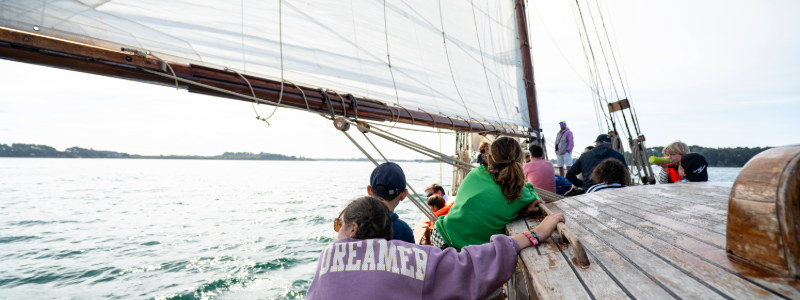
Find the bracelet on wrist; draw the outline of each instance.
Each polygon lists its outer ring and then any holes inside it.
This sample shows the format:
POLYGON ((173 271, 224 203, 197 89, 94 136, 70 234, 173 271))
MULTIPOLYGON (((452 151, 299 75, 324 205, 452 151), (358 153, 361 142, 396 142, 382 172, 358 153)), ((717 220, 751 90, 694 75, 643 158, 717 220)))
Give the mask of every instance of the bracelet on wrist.
POLYGON ((529 231, 523 232, 523 235, 526 236, 531 243, 532 246, 535 246, 539 244, 538 235, 536 235, 536 233, 531 230, 532 231, 529 231))

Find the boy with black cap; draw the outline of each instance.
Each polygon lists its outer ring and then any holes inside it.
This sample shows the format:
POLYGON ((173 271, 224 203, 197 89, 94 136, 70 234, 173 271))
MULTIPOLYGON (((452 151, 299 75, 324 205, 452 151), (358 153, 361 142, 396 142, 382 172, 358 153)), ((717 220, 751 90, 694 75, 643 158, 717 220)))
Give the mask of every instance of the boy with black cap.
POLYGON ((391 212, 392 226, 392 240, 400 240, 411 243, 415 243, 413 233, 409 225, 405 222, 399 219, 399 217, 394 211, 401 201, 405 199, 408 194, 406 187, 406 179, 402 168, 397 164, 390 162, 386 162, 376 167, 373 171, 370 177, 370 184, 367 188, 368 194, 382 199, 391 212))
POLYGON ((596 140, 596 146, 591 150, 582 154, 579 158, 568 171, 566 175, 566 179, 576 186, 586 189, 596 184, 591 178, 592 173, 597 166, 605 160, 611 158, 617 159, 627 167, 624 156, 618 152, 610 148, 612 142, 610 136, 606 134, 600 134, 596 140), (583 181, 577 178, 578 173, 583 175, 583 181))
POLYGON ((679 165, 679 169, 678 171, 682 178, 679 182, 708 182, 708 172, 707 174, 708 164, 705 158, 701 155, 697 153, 689 153, 682 156, 679 165))

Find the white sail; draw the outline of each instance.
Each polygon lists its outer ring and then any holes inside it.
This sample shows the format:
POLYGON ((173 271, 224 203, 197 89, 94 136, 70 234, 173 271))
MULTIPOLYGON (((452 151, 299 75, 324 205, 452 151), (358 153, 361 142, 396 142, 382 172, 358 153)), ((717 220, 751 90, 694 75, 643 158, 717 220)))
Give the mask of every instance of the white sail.
POLYGON ((527 104, 522 76, 513 1, 425 0, 291 0, 255 1, 75 0, 0 0, 0 26, 116 49, 124 47, 150 51, 169 61, 202 65, 217 68, 230 68, 246 74, 280 80, 282 72, 284 80, 300 84, 322 87, 398 105, 410 110, 422 110, 452 117, 529 127, 527 104))

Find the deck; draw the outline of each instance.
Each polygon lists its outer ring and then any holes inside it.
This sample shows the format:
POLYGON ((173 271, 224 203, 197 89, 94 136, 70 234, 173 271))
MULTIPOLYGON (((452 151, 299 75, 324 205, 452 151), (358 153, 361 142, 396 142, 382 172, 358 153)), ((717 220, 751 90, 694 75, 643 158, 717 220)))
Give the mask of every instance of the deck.
MULTIPOLYGON (((571 245, 560 242, 558 233, 537 247, 524 249, 520 254, 520 268, 509 283, 509 299, 763 299, 800 299, 800 282, 730 256, 725 253, 728 204, 731 184, 710 183, 690 183, 633 187, 609 190, 564 199, 547 205, 554 212, 563 212, 566 216, 568 228, 581 239, 592 264, 584 268, 574 261, 571 245)), ((507 225, 508 234, 515 234, 536 226, 540 219, 536 217, 517 220, 507 225)))

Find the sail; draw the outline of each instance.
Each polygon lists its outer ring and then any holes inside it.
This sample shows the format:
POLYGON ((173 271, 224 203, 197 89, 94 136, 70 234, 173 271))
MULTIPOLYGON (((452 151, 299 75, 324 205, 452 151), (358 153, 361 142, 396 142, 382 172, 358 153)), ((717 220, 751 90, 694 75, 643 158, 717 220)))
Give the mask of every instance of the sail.
POLYGON ((245 74, 335 90, 396 105, 407 109, 471 120, 530 127, 522 73, 513 1, 425 0, 352 0, 196 1, 132 0, 0 0, 0 26, 112 49, 131 48, 148 51, 167 61, 218 68, 230 68, 245 74))

